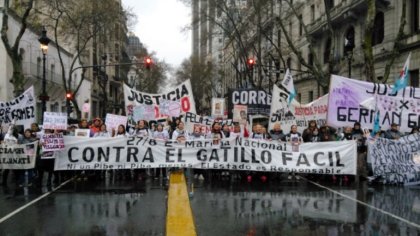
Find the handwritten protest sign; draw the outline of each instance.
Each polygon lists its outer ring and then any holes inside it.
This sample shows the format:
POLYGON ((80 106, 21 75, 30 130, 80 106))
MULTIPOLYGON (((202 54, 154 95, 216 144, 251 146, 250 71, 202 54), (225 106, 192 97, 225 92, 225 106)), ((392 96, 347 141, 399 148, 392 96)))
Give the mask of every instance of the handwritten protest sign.
POLYGON ((175 117, 179 117, 180 115, 180 109, 181 109, 179 101, 161 100, 159 106, 160 114, 164 116, 175 117))
POLYGON ((105 123, 107 127, 108 130, 117 129, 119 125, 123 125, 126 126, 127 122, 127 117, 125 116, 116 115, 112 114, 107 114, 105 123))
POLYGON ((11 124, 14 120, 16 125, 22 125, 26 128, 29 128, 32 123, 36 122, 36 100, 34 94, 34 89, 32 86, 23 93, 23 94, 7 102, 0 102, 0 123, 7 124, 11 124))
POLYGON ((152 105, 138 105, 140 106, 136 106, 133 110, 133 112, 132 116, 134 121, 136 122, 140 120, 155 120, 155 107, 152 105))
POLYGON ((67 115, 66 113, 48 112, 44 112, 43 129, 65 130, 67 129, 67 115))
POLYGON ((373 128, 373 124, 375 113, 374 105, 366 106, 367 101, 371 101, 373 96, 380 114, 380 126, 382 130, 388 130, 393 122, 400 126, 400 131, 405 132, 410 132, 412 128, 420 125, 420 88, 408 87, 399 91, 395 94, 392 94, 392 85, 371 83, 364 81, 349 79, 344 77, 333 75, 331 79, 330 92, 328 107, 328 117, 327 121, 328 125, 335 127, 353 126, 355 122, 360 122, 363 128, 373 128))
POLYGON ((65 147, 64 143, 63 134, 59 133, 55 134, 43 134, 41 138, 42 142, 42 149, 44 152, 47 151, 56 151, 63 150, 65 147))

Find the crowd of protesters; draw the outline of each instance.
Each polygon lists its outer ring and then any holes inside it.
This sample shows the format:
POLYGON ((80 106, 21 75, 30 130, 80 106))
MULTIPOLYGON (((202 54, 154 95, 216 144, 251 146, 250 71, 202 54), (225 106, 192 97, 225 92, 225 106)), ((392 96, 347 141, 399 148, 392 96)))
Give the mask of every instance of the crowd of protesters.
MULTIPOLYGON (((275 123, 272 129, 268 131, 262 124, 256 124, 249 130, 238 123, 233 123, 230 125, 217 121, 213 123, 210 130, 205 127, 199 126, 195 126, 193 131, 189 132, 185 129, 185 125, 180 118, 174 119, 168 119, 163 123, 154 123, 150 124, 144 120, 138 121, 136 125, 132 127, 127 127, 121 124, 115 129, 109 130, 104 122, 100 118, 96 118, 89 122, 84 119, 77 124, 69 125, 67 130, 41 130, 36 123, 32 124, 31 128, 20 132, 19 126, 10 126, 8 132, 1 134, 1 142, 8 144, 23 144, 33 142, 37 140, 42 144, 42 138, 43 134, 52 133, 62 133, 65 135, 74 136, 76 129, 85 129, 90 137, 94 138, 101 137, 125 137, 129 136, 150 137, 162 140, 172 140, 180 142, 187 140, 212 139, 214 144, 218 144, 222 138, 232 138, 241 137, 262 140, 285 142, 290 142, 293 149, 298 147, 301 143, 349 140, 356 140, 358 156, 357 159, 358 172, 361 177, 365 177, 368 175, 367 156, 367 142, 372 139, 369 130, 362 130, 360 123, 355 122, 353 127, 344 127, 338 130, 327 126, 323 126, 319 127, 315 121, 309 121, 308 126, 302 133, 298 133, 296 125, 292 125, 289 131, 283 130, 280 123, 275 123)), ((32 170, 13 170, 16 186, 35 185, 41 187, 43 183, 44 173, 48 173, 47 180, 47 186, 52 184, 56 185, 73 175, 79 175, 86 179, 85 173, 81 171, 70 173, 60 172, 54 171, 54 159, 55 152, 43 152, 42 148, 38 148, 36 164, 36 168, 32 170)), ((391 139, 398 139, 404 135, 398 129, 398 124, 392 124, 390 129, 385 132, 379 132, 372 138, 381 137, 391 139)), ((122 174, 133 176, 133 172, 140 180, 145 174, 145 170, 131 170, 122 174)), ((10 170, 2 170, 2 185, 7 185, 10 170)), ((213 173, 222 173, 222 175, 229 175, 233 171, 213 171, 213 173)), ((92 171, 94 175, 104 175, 101 171, 92 171)), ((413 128, 411 133, 419 132, 419 128, 413 128)), ((202 173, 204 172, 196 169, 196 173, 202 173)), ((159 169, 157 173, 163 175, 159 169)), ((249 177, 250 173, 245 173, 249 177)), ((335 180, 335 176, 331 177, 335 180)), ((290 173, 288 178, 291 178, 290 173)))

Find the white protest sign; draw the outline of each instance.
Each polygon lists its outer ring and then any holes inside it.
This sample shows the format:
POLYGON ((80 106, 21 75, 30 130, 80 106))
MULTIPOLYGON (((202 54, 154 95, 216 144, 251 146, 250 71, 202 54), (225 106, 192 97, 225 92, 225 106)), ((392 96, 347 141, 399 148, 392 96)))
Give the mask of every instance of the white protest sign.
POLYGON ((108 130, 112 130, 113 129, 117 130, 118 126, 120 125, 124 125, 125 128, 127 124, 127 116, 122 116, 108 113, 106 116, 105 124, 106 124, 108 130))
POLYGON ((64 148, 64 143, 63 134, 61 133, 55 133, 53 134, 43 134, 41 138, 42 142, 42 149, 44 152, 51 151, 56 151, 63 150, 64 148))
POLYGON ((158 94, 151 94, 134 90, 124 84, 124 92, 126 113, 130 120, 135 107, 143 105, 153 105, 155 109, 155 115, 154 120, 156 119, 165 118, 160 113, 159 108, 160 100, 165 99, 163 100, 179 101, 182 114, 189 112, 196 113, 195 103, 190 81, 189 79, 178 86, 169 90, 164 93, 158 94))
POLYGON ((66 113, 48 112, 44 112, 43 129, 65 130, 67 129, 67 115, 66 113))
POLYGON ((7 102, 0 102, 0 123, 7 124, 11 124, 15 119, 17 125, 22 125, 26 128, 30 128, 31 124, 36 122, 36 100, 34 94, 34 90, 33 86, 29 87, 23 94, 7 102))
POLYGON ((0 144, 0 169, 32 169, 35 167, 36 157, 38 145, 38 141, 26 144, 16 144, 12 145, 0 144))
POLYGON ((338 127, 353 126, 355 122, 360 122, 362 127, 369 129, 373 128, 373 124, 375 111, 371 105, 367 105, 373 96, 378 103, 378 109, 380 113, 380 126, 382 130, 388 130, 393 122, 400 126, 400 131, 405 132, 410 132, 413 127, 420 126, 420 88, 408 87, 399 91, 395 94, 392 94, 392 85, 371 83, 364 81, 350 79, 332 74, 331 80, 327 122, 329 126, 338 127))

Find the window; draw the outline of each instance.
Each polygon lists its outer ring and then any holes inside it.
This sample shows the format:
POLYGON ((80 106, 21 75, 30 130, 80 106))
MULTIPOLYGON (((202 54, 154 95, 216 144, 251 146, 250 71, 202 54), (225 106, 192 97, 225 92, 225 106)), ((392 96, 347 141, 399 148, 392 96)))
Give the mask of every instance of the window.
POLYGON ((37 77, 41 77, 41 58, 39 57, 37 58, 37 62, 36 73, 37 77))
POLYGON ((310 15, 312 23, 314 20, 315 22, 315 5, 311 5, 311 9, 310 7, 311 13, 310 14, 312 15, 310 15))
POLYGON ((313 65, 313 57, 312 53, 309 53, 308 56, 308 63, 309 65, 313 65))
POLYGON ((330 58, 331 44, 331 38, 329 37, 326 42, 325 44, 324 53, 324 62, 325 64, 329 62, 330 58))
POLYGON ((352 51, 355 45, 355 32, 353 27, 349 27, 351 28, 348 28, 345 34, 344 43, 344 48, 343 55, 347 55, 348 53, 352 51))
POLYGON ((302 36, 303 32, 303 26, 302 22, 300 22, 302 19, 302 15, 299 15, 299 20, 300 18, 299 23, 299 36, 302 36))
POLYGON ((374 25, 372 33, 372 46, 374 46, 383 42, 384 38, 384 13, 382 12, 378 12, 375 17, 374 21, 374 25))
POLYGON ((292 58, 291 60, 290 56, 287 60, 287 68, 289 68, 290 70, 291 66, 292 58))
POLYGON ((55 65, 53 64, 51 64, 50 76, 50 80, 53 81, 54 80, 55 70, 55 65))
POLYGON ((309 96, 309 102, 312 102, 314 99, 314 95, 313 91, 309 91, 308 98, 309 96))
POLYGON ((420 8, 419 0, 411 0, 411 8, 407 8, 410 9, 410 16, 409 14, 410 20, 410 25, 411 33, 413 33, 413 34, 419 31, 419 20, 420 22, 419 15, 419 6, 420 8))
POLYGON ((292 31, 292 22, 289 22, 289 36, 292 37, 293 36, 292 31))
POLYGON ((327 11, 328 9, 328 11, 332 9, 334 6, 334 0, 326 0, 325 3, 325 7, 327 11))
POLYGON ((302 94, 300 93, 298 93, 298 102, 301 102, 302 96, 302 94))
POLYGON ((420 84, 419 81, 419 70, 417 69, 418 70, 413 70, 409 71, 410 85, 410 86, 418 88, 420 84))

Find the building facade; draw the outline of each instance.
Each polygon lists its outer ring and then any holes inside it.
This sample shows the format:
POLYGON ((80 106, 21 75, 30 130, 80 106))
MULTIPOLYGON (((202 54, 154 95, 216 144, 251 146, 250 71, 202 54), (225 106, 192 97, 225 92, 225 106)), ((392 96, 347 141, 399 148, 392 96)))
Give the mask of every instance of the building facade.
MULTIPOLYGON (((201 27, 202 23, 194 25, 194 20, 212 12, 208 6, 209 1, 197 0, 193 6, 193 13, 198 12, 193 20, 193 52, 203 58, 220 65, 222 79, 214 81, 220 84, 222 93, 226 93, 232 88, 257 87, 270 92, 273 84, 280 85, 286 68, 290 68, 294 77, 295 87, 298 93, 297 99, 303 103, 307 103, 328 92, 329 74, 336 74, 362 80, 367 80, 363 47, 367 30, 366 25, 368 9, 368 1, 364 0, 315 0, 305 1, 301 0, 289 1, 266 0, 258 1, 222 1, 214 5, 216 18, 206 17, 207 27, 201 27), (326 76, 322 81, 308 66, 318 66, 326 76), (246 63, 247 58, 254 58, 256 62, 251 71, 246 63), (216 37, 221 43, 213 43, 216 37), (199 10, 207 6, 207 10, 199 10), (202 50, 204 44, 208 47, 202 50), (292 6, 287 2, 292 2, 292 6)), ((377 0, 372 36, 372 44, 375 78, 377 82, 393 83, 410 52, 412 53, 410 65, 410 85, 419 87, 419 62, 420 58, 419 41, 419 0, 407 0, 403 37, 397 43, 397 55, 390 69, 390 78, 385 82, 383 78, 386 66, 393 52, 401 21, 403 1, 395 1, 377 0)))

